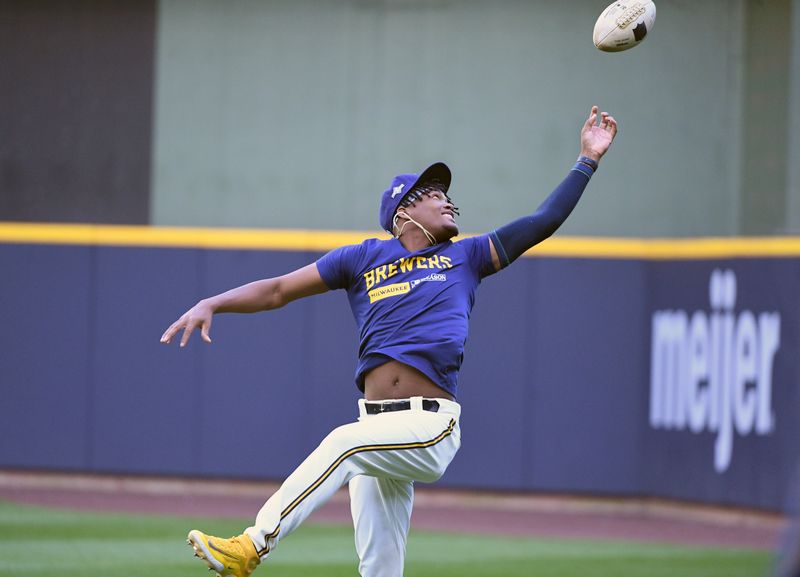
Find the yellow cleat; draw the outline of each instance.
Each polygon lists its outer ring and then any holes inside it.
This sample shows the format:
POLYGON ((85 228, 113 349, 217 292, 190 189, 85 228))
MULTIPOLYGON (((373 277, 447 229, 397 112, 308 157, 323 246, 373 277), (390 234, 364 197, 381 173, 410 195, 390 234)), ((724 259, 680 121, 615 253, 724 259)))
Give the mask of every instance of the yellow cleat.
POLYGON ((219 577, 249 577, 261 561, 255 547, 248 535, 244 534, 228 539, 207 535, 197 530, 192 530, 188 535, 188 543, 195 549, 195 556, 199 557, 208 565, 209 569, 215 571, 219 577))

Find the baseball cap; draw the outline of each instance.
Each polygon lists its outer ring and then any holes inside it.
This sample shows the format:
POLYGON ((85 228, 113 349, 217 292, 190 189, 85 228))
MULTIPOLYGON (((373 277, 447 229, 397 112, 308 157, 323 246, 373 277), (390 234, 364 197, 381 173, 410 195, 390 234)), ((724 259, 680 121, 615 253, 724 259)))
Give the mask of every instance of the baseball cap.
POLYGON ((380 226, 392 235, 393 219, 396 211, 402 201, 414 187, 423 185, 434 180, 441 184, 445 193, 449 188, 451 181, 451 172, 447 165, 442 162, 436 162, 419 174, 402 174, 394 177, 388 189, 383 192, 380 207, 380 226))

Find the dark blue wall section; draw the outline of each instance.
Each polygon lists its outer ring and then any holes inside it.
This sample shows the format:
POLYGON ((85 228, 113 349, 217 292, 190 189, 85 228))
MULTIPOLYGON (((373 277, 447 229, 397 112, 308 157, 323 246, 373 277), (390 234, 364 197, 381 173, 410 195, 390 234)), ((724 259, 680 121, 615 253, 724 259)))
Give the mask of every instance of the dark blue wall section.
POLYGON ((91 368, 94 352, 88 344, 95 339, 93 299, 97 290, 94 249, 39 246, 0 246, 0 361, 0 458, 1 463, 16 466, 29 467, 44 466, 70 469, 91 468, 92 410, 94 380, 91 368))
MULTIPOLYGON (((551 258, 523 259, 479 287, 461 380, 462 449, 440 484, 457 487, 658 496, 779 509, 800 450, 800 365, 796 360, 800 323, 800 259, 745 259, 706 261, 653 261, 551 258)), ((356 418, 358 392, 352 381, 358 339, 344 293, 326 293, 265 314, 216 316, 210 346, 195 336, 185 349, 158 343, 164 329, 198 299, 256 279, 278 275, 314 261, 318 252, 0 245, 0 404, 0 466, 104 472, 281 479, 333 428, 356 418)))
POLYGON ((639 487, 636 459, 619 459, 616 455, 637 455, 640 412, 634 409, 642 404, 643 389, 641 377, 648 354, 647 344, 642 339, 644 285, 645 277, 641 263, 626 261, 548 260, 531 263, 536 271, 536 300, 530 307, 531 335, 526 341, 535 360, 531 385, 533 395, 528 403, 535 426, 528 428, 531 464, 528 484, 546 490, 635 492, 639 487))
POLYGON ((120 470, 141 473, 190 473, 201 466, 195 445, 199 406, 194 391, 200 384, 198 378, 202 371, 199 351, 168 351, 158 341, 170 318, 189 301, 199 298, 203 280, 198 273, 208 256, 197 250, 168 250, 144 251, 140 249, 103 247, 95 249, 96 288, 93 297, 93 328, 96 336, 87 347, 93 351, 92 373, 94 388, 93 410, 92 467, 101 470, 120 470))

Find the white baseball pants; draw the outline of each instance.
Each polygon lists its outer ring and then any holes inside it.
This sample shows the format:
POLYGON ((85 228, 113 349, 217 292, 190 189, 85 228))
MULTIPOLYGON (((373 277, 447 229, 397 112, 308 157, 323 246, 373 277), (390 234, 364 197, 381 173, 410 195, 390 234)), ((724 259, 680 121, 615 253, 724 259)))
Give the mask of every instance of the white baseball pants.
POLYGON ((437 412, 422 410, 422 397, 409 398, 412 409, 368 415, 365 400, 359 400, 359 421, 335 428, 285 481, 261 509, 253 526, 246 530, 263 561, 281 540, 295 530, 306 517, 323 504, 345 483, 349 484, 356 547, 361 577, 400 577, 403 573, 406 543, 413 503, 413 481, 432 482, 441 477, 460 446, 460 405, 445 399, 434 399, 440 404, 437 412))

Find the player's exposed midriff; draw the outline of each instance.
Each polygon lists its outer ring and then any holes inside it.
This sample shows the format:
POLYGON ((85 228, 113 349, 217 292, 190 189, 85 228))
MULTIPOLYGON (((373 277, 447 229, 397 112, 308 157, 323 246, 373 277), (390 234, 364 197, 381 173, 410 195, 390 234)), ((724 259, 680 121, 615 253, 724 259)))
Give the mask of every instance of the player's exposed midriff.
POLYGON ((416 369, 395 360, 390 360, 367 373, 365 377, 365 399, 370 400, 397 399, 419 396, 430 398, 445 398, 453 401, 452 396, 434 383, 426 376, 416 369))

